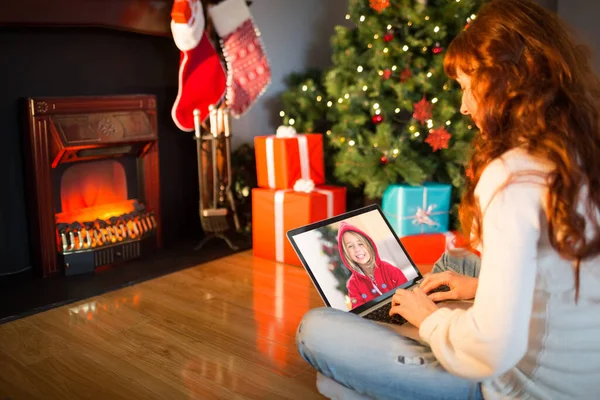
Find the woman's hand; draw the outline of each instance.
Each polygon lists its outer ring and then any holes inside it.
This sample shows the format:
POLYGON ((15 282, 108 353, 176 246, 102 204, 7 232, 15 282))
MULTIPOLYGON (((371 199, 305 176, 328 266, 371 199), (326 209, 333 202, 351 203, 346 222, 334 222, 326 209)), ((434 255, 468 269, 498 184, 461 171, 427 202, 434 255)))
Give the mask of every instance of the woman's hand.
POLYGON ((419 328, 422 322, 439 308, 435 304, 420 288, 416 288, 410 291, 398 288, 392 298, 392 306, 390 310, 390 315, 399 314, 416 327, 419 328))
POLYGON ((453 271, 447 271, 439 273, 431 274, 426 276, 420 286, 421 290, 425 293, 428 293, 439 286, 446 285, 451 289, 447 292, 440 292, 432 293, 428 296, 432 301, 455 300, 462 300, 473 299, 475 296, 478 284, 478 279, 473 277, 459 274, 453 271))

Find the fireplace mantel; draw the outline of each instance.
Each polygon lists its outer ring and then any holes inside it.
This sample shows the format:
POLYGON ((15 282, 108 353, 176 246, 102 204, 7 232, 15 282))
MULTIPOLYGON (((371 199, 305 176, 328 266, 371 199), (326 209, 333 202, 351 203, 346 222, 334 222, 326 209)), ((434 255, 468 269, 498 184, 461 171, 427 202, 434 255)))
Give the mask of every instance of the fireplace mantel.
POLYGON ((62 0, 58 1, 36 0, 21 0, 17 1, 3 0, 0 15, 0 25, 19 26, 55 26, 100 27, 111 28, 158 36, 171 36, 170 25, 170 14, 173 0, 62 0))

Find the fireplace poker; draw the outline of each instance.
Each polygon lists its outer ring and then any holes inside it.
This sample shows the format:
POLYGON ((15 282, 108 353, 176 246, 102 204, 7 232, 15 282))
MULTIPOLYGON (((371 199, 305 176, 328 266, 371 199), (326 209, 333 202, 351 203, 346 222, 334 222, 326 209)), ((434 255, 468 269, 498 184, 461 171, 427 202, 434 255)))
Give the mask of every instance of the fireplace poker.
POLYGON ((219 126, 223 127, 222 111, 218 111, 215 105, 209 105, 210 135, 203 135, 200 119, 200 110, 194 110, 195 137, 197 144, 198 170, 200 194, 199 205, 199 212, 202 227, 206 235, 196 247, 195 249, 201 249, 207 241, 215 237, 223 239, 231 249, 237 250, 237 247, 233 243, 224 233, 229 230, 228 213, 228 209, 219 205, 219 191, 218 150, 217 144, 219 139, 219 126), (211 189, 207 182, 209 174, 204 171, 205 159, 207 157, 209 152, 211 159, 211 164, 206 163, 207 168, 212 164, 212 170, 210 174, 212 177, 212 193, 210 193, 211 189), (209 151, 204 151, 204 141, 210 141, 209 151), (208 207, 204 208, 204 198, 208 198, 208 207))
POLYGON ((232 180, 231 157, 231 146, 230 123, 230 111, 227 107, 223 114, 223 120, 225 143, 225 152, 227 175, 227 180, 226 193, 232 210, 235 227, 238 232, 241 230, 241 226, 239 220, 235 204, 235 200, 233 196, 232 187, 232 180))

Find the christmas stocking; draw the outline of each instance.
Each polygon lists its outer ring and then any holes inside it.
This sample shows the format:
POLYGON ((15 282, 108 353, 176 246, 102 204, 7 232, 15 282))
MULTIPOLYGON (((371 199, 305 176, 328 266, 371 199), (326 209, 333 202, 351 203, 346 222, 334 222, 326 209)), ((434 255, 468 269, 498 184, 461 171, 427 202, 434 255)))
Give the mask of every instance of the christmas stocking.
POLYGON ((217 5, 210 7, 208 11, 216 31, 221 39, 224 56, 226 60, 228 69, 226 102, 231 111, 231 115, 239 117, 248 110, 255 101, 266 89, 270 82, 271 74, 270 68, 260 37, 260 33, 254 24, 245 0, 225 0, 217 5))
POLYGON ((217 103, 223 98, 226 88, 226 74, 216 51, 205 32, 205 20, 201 0, 175 0, 171 14, 171 29, 175 43, 181 52, 180 58, 178 92, 171 112, 173 120, 179 129, 186 131, 194 131, 194 121, 193 110, 198 108, 202 122, 208 117, 208 106, 217 103))

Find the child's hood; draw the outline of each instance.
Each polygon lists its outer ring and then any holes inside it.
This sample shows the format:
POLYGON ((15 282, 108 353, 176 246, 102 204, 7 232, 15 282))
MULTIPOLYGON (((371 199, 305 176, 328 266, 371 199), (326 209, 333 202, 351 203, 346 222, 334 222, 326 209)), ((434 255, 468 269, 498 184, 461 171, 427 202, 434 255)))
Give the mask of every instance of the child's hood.
POLYGON ((374 242, 372 238, 364 232, 358 228, 344 221, 340 223, 338 233, 338 247, 340 254, 340 256, 345 265, 351 273, 354 273, 355 271, 349 263, 345 256, 343 249, 343 244, 342 240, 344 233, 351 231, 358 233, 364 236, 370 242, 375 254, 375 259, 376 265, 380 265, 380 259, 377 247, 374 242))

